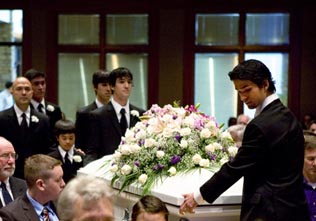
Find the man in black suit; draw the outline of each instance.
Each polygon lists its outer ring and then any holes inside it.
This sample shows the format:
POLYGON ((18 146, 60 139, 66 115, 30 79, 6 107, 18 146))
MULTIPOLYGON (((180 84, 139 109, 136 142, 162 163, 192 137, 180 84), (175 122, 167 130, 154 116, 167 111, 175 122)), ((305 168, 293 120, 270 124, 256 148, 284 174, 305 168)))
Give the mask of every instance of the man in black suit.
POLYGON ((88 136, 89 134, 89 115, 90 111, 94 110, 101 107, 105 105, 109 102, 111 95, 111 90, 109 82, 109 72, 105 72, 105 71, 100 70, 93 73, 92 82, 96 96, 95 101, 77 111, 76 116, 76 126, 75 124, 76 130, 76 148, 79 148, 84 151, 86 150, 88 136))
POLYGON ((15 176, 24 179, 23 170, 24 160, 29 156, 39 153, 47 154, 52 143, 50 133, 49 122, 47 116, 30 108, 30 102, 33 92, 31 84, 25 77, 18 77, 13 83, 11 90, 15 103, 14 106, 4 111, 0 112, 0 136, 4 137, 12 143, 19 157, 16 162, 16 167, 15 176))
POLYGON ((211 203, 226 190, 242 177, 244 178, 242 203, 240 219, 244 221, 254 220, 269 221, 279 221, 283 220, 300 221, 305 221, 310 220, 307 204, 303 188, 303 177, 302 173, 304 157, 304 141, 303 132, 299 122, 290 110, 283 105, 278 97, 275 93, 275 86, 268 68, 261 62, 257 60, 247 60, 236 66, 229 74, 230 79, 233 81, 235 88, 238 92, 241 100, 251 109, 256 109, 255 117, 246 127, 242 144, 237 154, 234 159, 224 164, 216 174, 200 187, 199 191, 194 193, 184 194, 184 201, 180 208, 180 213, 191 212, 203 199, 211 203))
POLYGON ((107 105, 90 112, 90 132, 89 141, 87 146, 86 157, 83 164, 85 164, 109 154, 113 154, 118 145, 120 144, 121 138, 125 134, 126 128, 133 127, 139 120, 139 118, 145 111, 129 103, 129 97, 131 92, 133 76, 129 69, 121 67, 111 71, 109 78, 112 94, 111 101, 107 105), (124 111, 124 114, 121 112, 124 111))
POLYGON ((66 183, 77 175, 77 170, 83 167, 83 161, 84 155, 80 152, 76 150, 74 144, 76 139, 75 130, 75 125, 72 121, 64 119, 66 120, 60 120, 56 122, 55 127, 55 134, 59 145, 55 150, 48 154, 48 155, 53 157, 63 162, 62 167, 64 173, 63 178, 66 183))
POLYGON ((27 188, 26 183, 24 180, 14 177, 13 176, 15 169, 15 160, 18 156, 15 151, 13 146, 12 143, 3 137, 0 137, 0 175, 1 191, 0 204, 0 208, 10 203, 10 201, 15 199, 19 196, 25 193, 27 188))
POLYGON ((36 110, 48 116, 49 119, 52 139, 55 143, 56 141, 54 135, 54 128, 55 124, 58 120, 62 119, 62 115, 61 108, 56 104, 49 102, 45 100, 46 90, 46 74, 43 72, 39 71, 35 69, 30 69, 23 75, 31 82, 33 91, 33 96, 31 102, 31 108, 36 110))
POLYGON ((46 216, 48 215, 50 221, 59 221, 54 204, 52 203, 58 198, 59 194, 65 186, 65 184, 62 178, 63 172, 60 161, 46 155, 41 154, 37 154, 28 158, 25 162, 25 179, 27 183, 27 192, 13 201, 8 205, 0 209, 0 216, 3 221, 38 221, 47 220, 46 216))

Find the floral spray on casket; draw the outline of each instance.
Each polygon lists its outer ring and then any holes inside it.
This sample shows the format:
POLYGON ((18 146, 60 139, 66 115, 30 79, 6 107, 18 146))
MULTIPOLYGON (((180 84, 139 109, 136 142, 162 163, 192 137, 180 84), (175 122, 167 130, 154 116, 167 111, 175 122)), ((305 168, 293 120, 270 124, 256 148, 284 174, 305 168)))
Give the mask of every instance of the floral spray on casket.
POLYGON ((187 173, 193 170, 204 168, 215 172, 222 164, 234 157, 237 152, 237 148, 235 143, 229 133, 222 130, 213 117, 208 116, 198 110, 199 105, 182 107, 176 104, 172 105, 165 105, 163 108, 155 104, 139 118, 142 120, 136 124, 133 128, 127 130, 118 148, 113 155, 110 164, 110 171, 114 174, 111 183, 113 185, 119 180, 121 191, 133 183, 141 186, 144 194, 148 193, 153 184, 158 180, 170 176, 174 176, 180 173, 187 173))

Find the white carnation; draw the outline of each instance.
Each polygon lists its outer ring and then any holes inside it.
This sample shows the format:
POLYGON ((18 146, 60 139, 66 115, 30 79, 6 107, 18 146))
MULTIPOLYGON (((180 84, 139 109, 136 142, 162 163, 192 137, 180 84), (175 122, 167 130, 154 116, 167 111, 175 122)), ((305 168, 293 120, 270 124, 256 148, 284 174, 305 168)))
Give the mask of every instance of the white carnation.
POLYGON ((180 143, 180 147, 185 148, 188 146, 188 142, 186 140, 182 139, 180 143))
POLYGON ((186 128, 181 128, 180 131, 180 135, 183 136, 187 136, 191 134, 191 129, 188 127, 184 127, 186 128))
POLYGON ((136 110, 131 110, 131 115, 137 117, 139 117, 139 112, 136 110))
POLYGON ((195 154, 192 158, 192 162, 193 161, 195 165, 199 165, 201 160, 202 160, 202 158, 199 154, 195 154))
POLYGON ((114 173, 118 170, 118 166, 115 164, 114 164, 110 167, 110 171, 114 173))
POLYGON ((209 138, 211 135, 211 131, 209 129, 205 128, 201 130, 200 135, 202 138, 209 138))
POLYGON ((211 162, 207 159, 201 159, 199 163, 200 166, 205 168, 209 167, 210 163, 211 162))
POLYGON ((165 152, 160 150, 156 152, 156 154, 157 158, 162 158, 165 154, 165 152))
POLYGON ((170 176, 172 176, 176 175, 177 171, 175 167, 171 166, 173 167, 169 167, 171 168, 168 170, 170 176))
POLYGON ((212 143, 210 144, 205 147, 205 151, 209 153, 211 153, 215 151, 215 147, 212 143))
POLYGON ((73 161, 78 163, 82 162, 82 157, 79 155, 74 155, 73 157, 73 161))
POLYGON ((146 183, 148 176, 145 174, 141 174, 138 179, 138 182, 143 185, 144 184, 146 183))

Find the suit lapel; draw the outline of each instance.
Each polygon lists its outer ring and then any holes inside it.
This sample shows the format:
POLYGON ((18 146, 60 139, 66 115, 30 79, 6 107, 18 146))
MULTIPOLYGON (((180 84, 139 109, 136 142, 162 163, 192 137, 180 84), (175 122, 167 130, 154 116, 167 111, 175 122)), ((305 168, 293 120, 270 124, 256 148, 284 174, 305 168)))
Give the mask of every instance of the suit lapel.
POLYGON ((28 199, 26 195, 27 194, 25 194, 22 199, 22 203, 21 204, 23 205, 21 205, 24 210, 23 213, 24 211, 25 220, 33 221, 38 220, 40 220, 38 216, 35 211, 34 207, 33 206, 28 199))

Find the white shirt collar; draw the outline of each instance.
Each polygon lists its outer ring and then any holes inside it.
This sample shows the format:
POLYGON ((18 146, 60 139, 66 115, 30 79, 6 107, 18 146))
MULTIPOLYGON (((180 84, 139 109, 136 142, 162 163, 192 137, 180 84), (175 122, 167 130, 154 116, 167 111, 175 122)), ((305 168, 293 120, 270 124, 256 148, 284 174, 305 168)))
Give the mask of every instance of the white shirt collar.
POLYGON ((111 102, 114 108, 117 115, 120 115, 120 110, 123 108, 125 108, 126 113, 129 114, 130 110, 129 109, 129 100, 128 100, 126 105, 124 106, 122 106, 117 102, 112 98, 114 97, 111 97, 111 102))
POLYGON ((105 105, 103 104, 96 98, 95 101, 97 108, 103 107, 105 105))
POLYGON ((258 116, 264 108, 275 100, 279 99, 279 98, 276 94, 272 94, 267 97, 265 99, 262 103, 262 104, 257 106, 255 114, 255 116, 258 116))
MULTIPOLYGON (((68 152, 67 150, 69 158, 72 159, 72 158, 74 154, 74 144, 70 149, 68 152)), ((63 149, 62 148, 59 144, 58 147, 58 149, 63 158, 65 157, 66 153, 67 152, 63 149)))
POLYGON ((37 110, 39 104, 41 103, 43 106, 45 110, 45 101, 43 98, 41 102, 38 102, 33 99, 32 98, 31 102, 34 108, 37 110))

